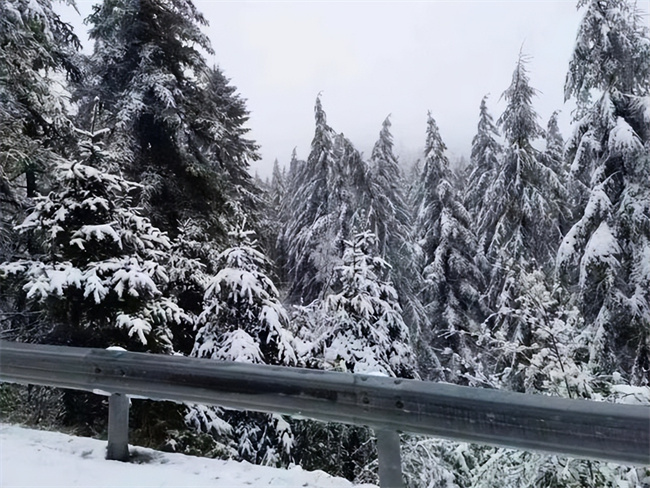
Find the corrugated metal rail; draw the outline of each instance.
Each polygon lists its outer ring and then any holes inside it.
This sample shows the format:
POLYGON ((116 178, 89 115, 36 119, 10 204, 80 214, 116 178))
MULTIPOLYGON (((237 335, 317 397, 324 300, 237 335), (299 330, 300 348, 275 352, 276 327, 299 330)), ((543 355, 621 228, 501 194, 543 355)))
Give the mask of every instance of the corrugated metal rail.
MULTIPOLYGON (((449 439, 638 465, 650 465, 650 407, 577 400, 375 376, 228 362, 120 351, 25 344, 0 341, 0 381, 52 386, 90 391, 101 390, 115 395, 111 398, 113 425, 109 427, 109 456, 119 459, 125 457, 128 407, 122 395, 131 395, 153 399, 216 405, 233 408, 301 416, 326 421, 368 426, 380 433, 379 445, 388 445, 394 431, 425 434, 449 439), (111 443, 111 434, 120 440, 111 443)), ((395 480, 396 467, 385 466, 381 486, 401 486, 401 480, 395 480)), ((384 450, 380 457, 395 463, 395 454, 384 450)))

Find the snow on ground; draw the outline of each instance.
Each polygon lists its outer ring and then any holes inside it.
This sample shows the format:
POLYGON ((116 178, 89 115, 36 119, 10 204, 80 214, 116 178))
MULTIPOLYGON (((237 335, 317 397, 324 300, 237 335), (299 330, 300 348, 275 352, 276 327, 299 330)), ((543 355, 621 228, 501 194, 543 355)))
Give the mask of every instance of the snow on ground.
POLYGON ((54 432, 41 431, 0 423, 0 486, 4 488, 35 487, 120 487, 155 488, 180 487, 188 488, 201 487, 226 488, 288 487, 323 488, 375 488, 374 485, 354 485, 346 480, 333 477, 321 471, 308 472, 297 466, 287 470, 258 466, 243 462, 225 461, 161 452, 139 447, 130 447, 135 459, 132 463, 105 460, 106 441, 72 436, 54 432))

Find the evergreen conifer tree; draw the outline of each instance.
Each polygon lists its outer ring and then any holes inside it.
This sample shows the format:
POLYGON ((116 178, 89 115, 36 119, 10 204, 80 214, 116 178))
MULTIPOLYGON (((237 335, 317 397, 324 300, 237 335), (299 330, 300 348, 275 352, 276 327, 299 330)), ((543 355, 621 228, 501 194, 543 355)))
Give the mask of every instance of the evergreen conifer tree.
POLYGON ((468 211, 475 216, 482 211, 484 196, 490 183, 494 178, 494 173, 498 165, 498 159, 502 151, 501 147, 498 141, 499 133, 487 108, 487 95, 481 100, 477 132, 472 141, 472 146, 470 163, 471 171, 467 185, 467 191, 464 202, 468 211))
MULTIPOLYGON (((486 200, 494 202, 489 206, 485 206, 480 220, 484 223, 481 230, 485 236, 486 254, 496 270, 503 267, 494 264, 510 257, 528 263, 534 261, 540 266, 548 265, 560 240, 557 216, 560 212, 559 202, 554 200, 552 190, 561 186, 561 181, 557 174, 545 164, 539 152, 532 146, 532 142, 543 134, 537 121, 538 117, 531 104, 535 91, 529 84, 525 56, 520 54, 510 87, 503 94, 507 102, 507 107, 498 122, 502 128, 508 144, 503 159, 487 192, 486 200)), ((491 304, 504 282, 492 279, 491 304)))
POLYGON ((390 129, 391 125, 389 117, 384 120, 378 139, 373 148, 370 162, 373 187, 373 192, 369 206, 368 217, 370 226, 378 241, 380 255, 387 256, 396 247, 401 247, 409 241, 408 230, 410 223, 410 216, 402 191, 402 178, 397 158, 393 151, 393 139, 390 129))
POLYGON ((44 188, 41 180, 47 180, 49 170, 64 149, 71 135, 71 129, 62 97, 55 92, 61 92, 60 81, 55 81, 55 75, 77 81, 82 77, 76 52, 80 44, 70 25, 64 23, 55 12, 51 0, 35 0, 31 2, 16 0, 5 0, 0 5, 0 132, 2 136, 0 143, 0 171, 13 180, 19 175, 24 175, 24 184, 27 196, 32 197, 44 188))
MULTIPOLYGON (((314 332, 312 351, 305 360, 310 366, 323 369, 409 378, 417 377, 415 359, 409 343, 409 331, 403 320, 396 292, 391 283, 386 280, 388 264, 377 255, 377 239, 371 232, 367 231, 355 235, 352 241, 346 241, 342 264, 336 268, 336 277, 329 295, 312 303, 308 314, 312 322, 305 325, 314 332)), ((370 432, 364 428, 329 424, 324 425, 313 422, 304 422, 297 426, 297 441, 304 466, 310 469, 324 469, 333 474, 346 477, 351 480, 377 482, 373 460, 376 455, 370 432)))
POLYGON ((481 239, 488 264, 487 305, 493 314, 487 324, 490 330, 488 335, 497 340, 492 345, 502 348, 494 367, 497 374, 513 373, 502 379, 506 387, 518 389, 523 388, 519 361, 526 361, 519 348, 531 345, 531 324, 520 318, 528 312, 521 311, 522 303, 519 298, 527 292, 522 288, 527 276, 539 270, 545 271, 543 280, 548 286, 553 257, 561 237, 559 219, 563 206, 558 197, 563 191, 562 179, 546 162, 542 155, 531 143, 543 134, 532 105, 535 90, 530 86, 524 54, 520 54, 510 86, 503 95, 507 103, 506 109, 498 121, 506 138, 507 146, 486 193, 482 213, 479 218, 481 239))
POLYGON ((206 239, 226 241, 227 218, 250 211, 253 187, 247 169, 249 161, 257 158, 255 144, 245 139, 247 114, 244 103, 219 69, 207 67, 200 50, 213 53, 208 39, 200 30, 207 23, 190 0, 106 0, 95 8, 89 18, 91 39, 95 41, 95 48, 90 60, 91 82, 78 91, 83 115, 88 117, 94 98, 98 97, 102 105, 101 115, 108 125, 114 126, 110 141, 112 147, 123 154, 122 169, 147 189, 142 199, 146 212, 157 226, 175 236, 179 222, 190 218, 203 227, 206 239))
POLYGON ((37 197, 33 208, 18 230, 30 236, 42 251, 33 251, 22 259, 1 264, 2 275, 14 289, 23 289, 28 308, 46 316, 52 330, 41 331, 46 342, 91 347, 118 345, 136 350, 171 351, 170 323, 189 321, 186 315, 170 297, 162 296, 161 289, 168 280, 167 264, 171 243, 169 238, 138 213, 131 203, 140 186, 108 171, 112 155, 103 151, 98 140, 105 131, 86 133, 89 140, 81 143, 78 158, 57 164, 53 189, 47 196, 37 197))
POLYGON ((355 235, 354 241, 347 241, 342 264, 336 269, 337 278, 332 288, 336 291, 328 295, 322 302, 326 323, 317 327, 322 333, 316 342, 315 356, 322 358, 322 369, 341 369, 353 372, 381 373, 390 376, 411 378, 417 376, 409 341, 409 332, 402 318, 396 292, 391 283, 384 281, 389 267, 388 263, 377 255, 377 238, 369 231, 355 235))
POLYGON ((472 334, 476 333, 483 318, 479 304, 480 294, 481 274, 474 262, 477 246, 476 238, 472 230, 471 217, 458 197, 452 183, 448 160, 444 154, 445 148, 433 117, 429 113, 422 196, 419 219, 425 263, 423 278, 424 282, 422 300, 431 325, 427 346, 432 348, 439 360, 430 365, 429 376, 455 382, 473 382, 478 370, 476 363, 476 348, 473 344, 472 334))
MULTIPOLYGON (((279 301, 278 291, 263 270, 269 265, 265 256, 256 249, 256 243, 250 240, 250 232, 242 229, 232 233, 238 245, 222 252, 217 259, 217 273, 211 281, 205 293, 204 312, 199 316, 197 337, 192 353, 194 357, 262 364, 293 366, 297 361, 292 336, 288 329, 288 315, 279 301)), ((248 412, 226 411, 214 407, 194 406, 187 417, 189 423, 202 431, 222 437, 237 450, 239 457, 254 463, 277 466, 287 464, 292 460, 293 434, 290 426, 281 416, 248 412)))
POLYGON ((592 352, 595 371, 601 374, 621 373, 628 382, 647 386, 650 376, 650 238, 650 115, 648 100, 650 95, 650 33, 635 5, 625 0, 593 1, 581 0, 577 6, 585 9, 565 85, 565 97, 575 97, 578 104, 576 130, 568 145, 572 180, 581 195, 576 210, 577 221, 565 236, 557 256, 557 264, 566 285, 576 293, 578 304, 593 342, 592 352))
POLYGON ((284 171, 280 170, 279 162, 276 158, 274 161, 270 188, 271 192, 271 205, 275 213, 279 213, 280 206, 286 195, 286 180, 284 171))
POLYGON ((548 121, 545 133, 546 144, 546 148, 544 153, 548 161, 547 165, 553 168, 558 175, 563 176, 566 171, 564 167, 564 139, 558 127, 558 111, 554 111, 548 121))
POLYGON ((378 139, 373 148, 370 163, 369 195, 365 196, 367 211, 368 226, 377 237, 379 254, 391 265, 390 277, 396 289, 405 320, 414 336, 419 336, 419 330, 426 321, 423 308, 418 296, 419 288, 418 260, 419 254, 411 231, 412 225, 410 211, 404 192, 405 183, 400 170, 398 160, 393 151, 393 138, 390 130, 391 124, 388 117, 384 120, 378 139))
POLYGON ((417 219, 416 223, 419 234, 420 244, 425 253, 425 260, 432 256, 435 245, 435 239, 432 235, 432 227, 440 212, 439 199, 437 195, 438 188, 437 184, 443 177, 449 166, 449 161, 445 153, 447 148, 442 139, 436 122, 429 111, 427 121, 426 139, 424 151, 425 162, 417 187, 415 195, 415 202, 417 219))
MULTIPOLYGON (((0 261, 15 259, 25 244, 13 227, 23 219, 31 198, 46 190, 50 180, 52 168, 65 152, 70 139, 74 139, 63 99, 57 92, 64 92, 64 78, 78 80, 81 76, 76 52, 80 45, 70 26, 61 20, 54 10, 50 0, 36 0, 29 2, 17 0, 7 0, 0 3, 0 261)), ((5 288, 0 296, 0 327, 11 332, 13 338, 37 326, 33 322, 34 316, 23 312, 20 292, 5 288)))
POLYGON ((364 221, 366 217, 364 209, 367 205, 366 197, 369 193, 368 166, 350 141, 341 134, 337 135, 327 123, 319 95, 316 100, 315 111, 316 126, 310 154, 305 163, 297 161, 293 167, 287 201, 284 205, 286 227, 280 239, 287 261, 290 285, 290 301, 309 303, 319 296, 332 280, 335 267, 340 264, 344 246, 344 240, 349 238, 356 223, 364 221))
POLYGON ((319 295, 325 278, 317 278, 318 270, 313 254, 314 249, 322 238, 319 234, 323 229, 314 228, 318 222, 323 228, 328 213, 329 177, 334 168, 333 141, 335 133, 326 121, 326 115, 323 109, 319 94, 314 108, 315 118, 315 131, 308 160, 301 164, 297 162, 292 165, 292 175, 290 191, 288 193, 288 202, 284 207, 289 214, 286 218, 286 227, 281 239, 286 256, 291 286, 290 295, 293 301, 302 301, 309 303, 319 295))

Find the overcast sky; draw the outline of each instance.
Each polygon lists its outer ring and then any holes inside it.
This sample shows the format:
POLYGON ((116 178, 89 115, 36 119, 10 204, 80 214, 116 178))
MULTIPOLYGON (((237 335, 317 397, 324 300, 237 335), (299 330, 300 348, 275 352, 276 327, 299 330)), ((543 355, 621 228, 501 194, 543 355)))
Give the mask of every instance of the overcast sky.
MULTIPOLYGON (((535 104, 543 126, 554 110, 562 109, 561 128, 568 133, 571 108, 563 103, 564 79, 582 14, 573 0, 503 1, 485 0, 427 1, 414 2, 404 1, 257 2, 194 0, 211 25, 206 29, 216 53, 211 62, 219 66, 246 100, 250 113, 251 137, 260 144, 262 160, 252 167, 263 177, 269 176, 275 158, 286 165, 295 146, 301 158, 307 158, 313 133, 313 108, 316 96, 320 92, 329 123, 337 132, 343 132, 368 157, 386 116, 390 113, 397 154, 407 163, 417 158, 424 144, 427 110, 431 110, 452 158, 468 157, 476 127, 480 100, 485 94, 490 93, 488 105, 496 120, 504 106, 500 95, 508 87, 520 49, 530 56, 529 68, 532 86, 540 92, 535 104)), ((81 16, 85 17, 97 0, 76 0, 81 16)), ((84 29, 76 13, 67 11, 70 20, 84 29)), ((639 1, 647 8, 650 1, 639 1)))

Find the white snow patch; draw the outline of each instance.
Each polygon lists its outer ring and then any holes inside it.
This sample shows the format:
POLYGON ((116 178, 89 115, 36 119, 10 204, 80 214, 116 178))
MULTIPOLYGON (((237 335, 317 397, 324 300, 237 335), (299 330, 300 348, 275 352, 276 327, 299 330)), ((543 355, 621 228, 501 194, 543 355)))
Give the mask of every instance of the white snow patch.
POLYGON ((619 384, 620 385, 613 385, 612 389, 617 397, 618 403, 621 403, 637 405, 650 405, 650 387, 645 386, 635 386, 619 384))
POLYGON ((0 423, 0 486, 5 488, 32 487, 126 487, 157 488, 182 487, 243 488, 271 486, 279 487, 334 488, 377 488, 370 484, 354 485, 347 480, 333 477, 321 471, 308 472, 297 466, 286 470, 253 465, 246 462, 224 461, 163 452, 137 447, 130 447, 136 461, 129 463, 105 460, 106 441, 65 435, 60 433, 33 430, 11 425, 0 423))
POLYGON ((608 142, 609 150, 615 153, 633 153, 643 150, 643 144, 638 136, 629 124, 621 117, 617 117, 616 125, 615 126, 610 133, 609 141, 608 142))
POLYGON ((603 221, 592 235, 587 244, 580 266, 580 285, 583 287, 588 274, 590 266, 596 264, 603 264, 610 268, 614 268, 619 263, 616 257, 620 252, 620 248, 607 223, 603 221))

